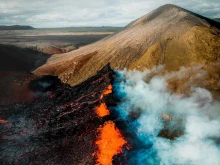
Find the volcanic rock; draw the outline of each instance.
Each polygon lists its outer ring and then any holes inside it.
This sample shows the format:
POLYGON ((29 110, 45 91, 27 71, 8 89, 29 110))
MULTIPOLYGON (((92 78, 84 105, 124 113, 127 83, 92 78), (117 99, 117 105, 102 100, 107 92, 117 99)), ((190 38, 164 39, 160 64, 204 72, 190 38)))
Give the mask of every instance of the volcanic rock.
MULTIPOLYGON (((164 65, 167 71, 178 71, 182 66, 189 67, 199 64, 206 66, 208 71, 214 79, 219 76, 218 73, 219 63, 218 65, 220 54, 220 24, 214 21, 174 5, 165 5, 132 22, 121 31, 107 37, 95 43, 67 53, 55 55, 48 59, 47 63, 35 70, 33 73, 37 75, 56 75, 64 82, 69 84, 72 86, 79 84, 95 74, 96 72, 109 63, 113 69, 122 69, 126 68, 131 70, 136 69, 140 70, 149 69, 159 65, 164 65)), ((212 88, 219 88, 218 85, 212 88)))
MULTIPOLYGON (((30 88, 35 92, 42 92, 45 94, 35 101, 4 106, 0 106, 0 160, 0 165, 17 164, 43 164, 47 165, 56 164, 62 165, 81 164, 95 164, 95 160, 94 153, 97 149, 95 143, 98 135, 97 130, 104 122, 110 120, 110 116, 99 118, 95 111, 96 107, 100 105, 100 98, 103 92, 112 82, 113 70, 107 65, 94 76, 83 83, 74 87, 61 83, 57 77, 49 76, 44 77, 35 80, 30 83, 30 88)), ((105 98, 106 103, 108 102, 105 98)))
POLYGON ((30 72, 40 66, 45 63, 50 56, 49 54, 44 53, 34 50, 30 48, 24 48, 12 45, 8 45, 0 44, 0 71, 22 72, 30 72))

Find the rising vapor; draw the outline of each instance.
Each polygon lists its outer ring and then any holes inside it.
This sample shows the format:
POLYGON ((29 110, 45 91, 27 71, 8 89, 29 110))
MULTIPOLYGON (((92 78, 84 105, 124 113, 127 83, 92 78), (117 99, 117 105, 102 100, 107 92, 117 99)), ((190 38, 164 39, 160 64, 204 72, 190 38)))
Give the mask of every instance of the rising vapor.
MULTIPOLYGON (((160 75, 156 74, 163 68, 161 66, 150 71, 146 70, 142 72, 136 71, 131 71, 123 70, 116 73, 117 77, 114 86, 116 93, 114 95, 122 101, 115 109, 119 115, 126 123, 126 130, 124 131, 131 135, 133 148, 127 152, 127 155, 129 164, 144 164, 153 165, 157 164, 166 165, 182 164, 193 165, 220 165, 220 120, 219 116, 220 112, 220 102, 213 99, 211 92, 206 89, 194 86, 193 84, 188 84, 190 90, 186 92, 188 94, 177 94, 170 91, 168 81, 186 74, 187 70, 182 69, 174 74, 168 74, 160 75)), ((206 74, 198 73, 200 77, 206 74)), ((199 68, 194 68, 195 70, 199 68)))

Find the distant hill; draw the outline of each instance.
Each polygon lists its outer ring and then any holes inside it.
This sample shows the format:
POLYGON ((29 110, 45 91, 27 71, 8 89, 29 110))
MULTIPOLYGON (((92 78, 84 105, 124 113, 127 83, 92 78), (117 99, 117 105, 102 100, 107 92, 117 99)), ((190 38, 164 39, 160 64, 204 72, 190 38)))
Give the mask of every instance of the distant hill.
POLYGON ((13 25, 11 26, 6 26, 2 25, 1 27, 0 25, 0 30, 30 30, 35 29, 33 27, 29 26, 13 25))
POLYGON ((215 18, 213 19, 217 22, 220 22, 220 18, 215 18))
POLYGON ((89 32, 87 31, 92 32, 116 32, 122 29, 122 27, 113 27, 107 26, 103 26, 101 27, 67 27, 66 29, 73 31, 80 32, 89 32))
POLYGON ((49 30, 53 29, 54 30, 67 30, 73 32, 115 32, 120 31, 123 27, 106 26, 96 27, 88 26, 86 27, 80 26, 82 27, 69 27, 53 28, 41 28, 39 29, 49 30))

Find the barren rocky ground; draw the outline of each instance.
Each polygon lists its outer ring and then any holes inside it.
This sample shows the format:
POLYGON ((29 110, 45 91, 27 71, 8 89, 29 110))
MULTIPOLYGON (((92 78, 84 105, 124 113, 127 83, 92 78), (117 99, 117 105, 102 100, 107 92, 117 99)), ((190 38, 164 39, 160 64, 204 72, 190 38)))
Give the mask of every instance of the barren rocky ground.
POLYGON ((0 44, 17 46, 23 48, 29 48, 45 53, 52 55, 50 54, 57 54, 69 52, 69 51, 74 50, 82 46, 92 43, 101 39, 113 33, 113 32, 109 31, 99 32, 89 32, 91 31, 85 32, 79 32, 63 29, 36 29, 34 30, 0 30, 0 44))

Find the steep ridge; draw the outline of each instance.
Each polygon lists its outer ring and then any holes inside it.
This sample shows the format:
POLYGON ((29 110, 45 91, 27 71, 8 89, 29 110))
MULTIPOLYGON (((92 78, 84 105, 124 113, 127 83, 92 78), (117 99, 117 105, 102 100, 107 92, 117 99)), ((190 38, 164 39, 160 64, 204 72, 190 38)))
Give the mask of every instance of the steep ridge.
POLYGON ((190 66, 200 64, 207 66, 212 65, 209 69, 214 76, 218 75, 218 70, 214 69, 214 71, 212 66, 216 66, 220 56, 220 24, 214 21, 183 9, 174 5, 165 5, 132 22, 121 31, 107 37, 100 41, 71 52, 52 56, 47 62, 47 63, 35 70, 33 73, 37 75, 57 75, 64 82, 69 84, 72 86, 79 84, 95 74, 96 72, 109 63, 113 69, 135 69, 142 70, 146 68, 150 69, 156 66, 163 64, 166 71, 175 71, 179 70, 181 66, 189 67, 190 66))

